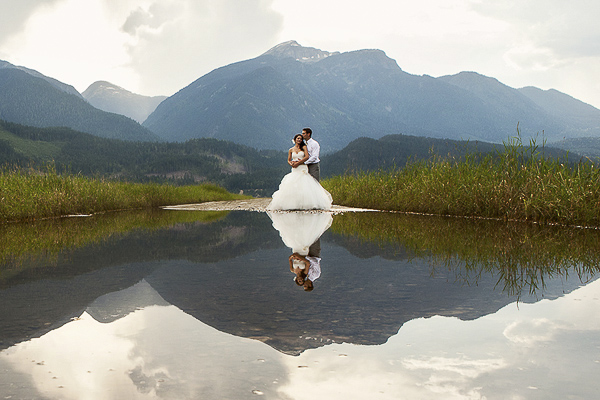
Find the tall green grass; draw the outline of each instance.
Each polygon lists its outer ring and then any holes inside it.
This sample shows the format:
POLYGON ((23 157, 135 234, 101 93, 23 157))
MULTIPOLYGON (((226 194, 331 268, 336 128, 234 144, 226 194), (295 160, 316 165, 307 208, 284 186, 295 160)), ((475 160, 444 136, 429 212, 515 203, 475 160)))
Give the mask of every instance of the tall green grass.
POLYGON ((191 203, 219 200, 228 200, 247 197, 233 194, 220 187, 210 184, 178 187, 167 185, 128 183, 96 179, 73 175, 62 176, 57 173, 49 166, 43 173, 4 168, 0 173, 0 222, 28 220, 76 214, 89 214, 108 211, 155 207, 167 205, 191 203))
POLYGON ((429 160, 408 162, 404 168, 400 169, 337 177, 324 181, 323 185, 330 191, 336 204, 386 210, 444 215, 498 218, 510 220, 527 220, 540 222, 600 226, 600 170, 589 161, 570 166, 568 161, 546 157, 533 138, 526 147, 519 136, 504 143, 504 150, 484 157, 473 153, 461 159, 432 156, 429 160))

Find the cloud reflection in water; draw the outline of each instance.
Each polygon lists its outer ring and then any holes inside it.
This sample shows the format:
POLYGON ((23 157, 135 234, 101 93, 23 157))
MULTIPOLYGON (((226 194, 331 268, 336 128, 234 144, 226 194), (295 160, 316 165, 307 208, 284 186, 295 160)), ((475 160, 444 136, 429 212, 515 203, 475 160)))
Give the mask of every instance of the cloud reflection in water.
MULTIPOLYGON (((97 398, 126 398, 130 399, 161 398, 193 399, 248 398, 261 392, 267 398, 290 399, 353 399, 376 398, 464 399, 485 397, 489 399, 522 398, 562 399, 571 395, 582 398, 594 398, 599 388, 596 377, 600 371, 600 354, 588 350, 600 347, 600 281, 597 280, 558 299, 541 301, 533 304, 509 304, 495 313, 470 321, 449 317, 418 318, 408 322, 383 345, 369 346, 338 343, 307 350, 297 357, 282 354, 262 342, 220 332, 171 305, 147 305, 108 323, 99 323, 86 311, 77 319, 37 339, 21 343, 0 353, 1 370, 30 375, 39 395, 64 399, 97 398)), ((143 280, 134 289, 145 294, 144 298, 161 297, 143 280)), ((112 294, 115 298, 124 299, 123 293, 134 288, 112 294)))

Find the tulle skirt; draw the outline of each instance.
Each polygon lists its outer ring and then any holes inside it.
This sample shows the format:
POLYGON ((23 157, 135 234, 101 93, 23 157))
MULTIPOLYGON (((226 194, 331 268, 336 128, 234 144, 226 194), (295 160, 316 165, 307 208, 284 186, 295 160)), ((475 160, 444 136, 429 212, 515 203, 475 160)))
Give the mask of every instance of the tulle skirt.
POLYGON ((268 210, 310 210, 314 209, 325 210, 331 209, 332 203, 332 197, 330 193, 322 187, 318 181, 308 174, 308 167, 305 165, 301 165, 296 168, 292 168, 292 172, 284 176, 277 191, 273 194, 271 203, 267 207, 268 210))
POLYGON ((309 247, 318 240, 325 231, 331 226, 333 218, 331 213, 288 212, 290 213, 270 212, 266 212, 272 221, 274 228, 279 231, 281 238, 285 245, 295 252, 305 256, 308 255, 309 247))

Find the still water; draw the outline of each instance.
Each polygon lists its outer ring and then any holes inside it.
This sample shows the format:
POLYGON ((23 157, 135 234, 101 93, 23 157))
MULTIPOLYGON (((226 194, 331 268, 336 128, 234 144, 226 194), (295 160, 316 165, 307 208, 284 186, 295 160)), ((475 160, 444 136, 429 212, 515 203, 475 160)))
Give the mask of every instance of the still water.
POLYGON ((165 210, 151 213, 127 213, 2 226, 0 234, 0 398, 21 399, 547 399, 596 399, 600 390, 600 250, 599 231, 512 223, 374 213, 325 213, 193 212, 165 210), (305 291, 294 283, 288 259, 292 252, 312 251, 319 244, 321 276, 314 280, 314 291, 305 291))

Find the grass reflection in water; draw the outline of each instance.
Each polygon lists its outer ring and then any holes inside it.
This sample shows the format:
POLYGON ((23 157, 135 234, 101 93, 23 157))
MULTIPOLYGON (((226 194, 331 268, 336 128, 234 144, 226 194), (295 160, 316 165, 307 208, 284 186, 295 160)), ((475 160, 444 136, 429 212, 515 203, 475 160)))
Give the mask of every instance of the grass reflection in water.
POLYGON ((582 282, 589 282, 600 270, 600 231, 593 229, 585 229, 515 222, 387 213, 348 213, 335 217, 330 231, 341 235, 356 237, 363 241, 376 244, 383 248, 396 249, 400 247, 415 257, 423 257, 430 260, 434 276, 442 268, 453 272, 457 280, 469 285, 477 284, 482 274, 491 274, 498 277, 497 286, 509 295, 518 297, 526 291, 534 295, 540 295, 547 279, 559 277, 578 279, 582 282))
POLYGON ((0 224, 0 282, 13 276, 33 265, 52 265, 62 251, 73 249, 107 240, 112 237, 137 229, 152 230, 165 228, 182 223, 207 223, 223 218, 228 212, 172 212, 161 210, 136 210, 93 215, 89 217, 76 217, 52 219, 28 223, 16 223, 0 224))

